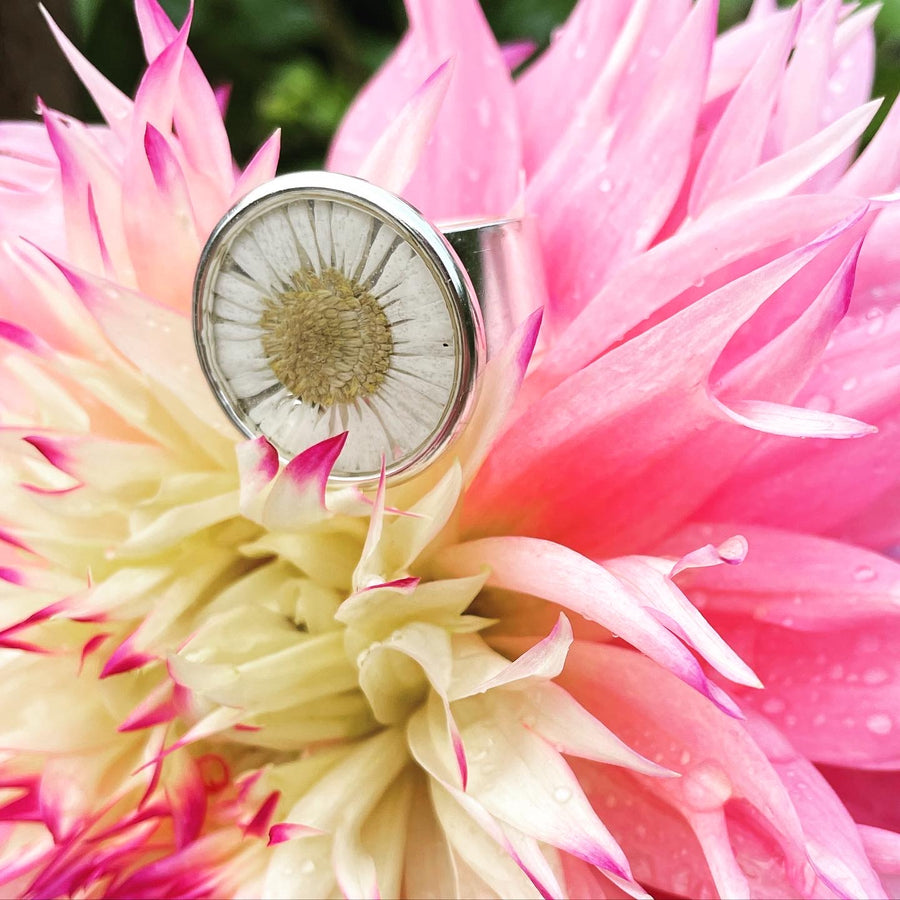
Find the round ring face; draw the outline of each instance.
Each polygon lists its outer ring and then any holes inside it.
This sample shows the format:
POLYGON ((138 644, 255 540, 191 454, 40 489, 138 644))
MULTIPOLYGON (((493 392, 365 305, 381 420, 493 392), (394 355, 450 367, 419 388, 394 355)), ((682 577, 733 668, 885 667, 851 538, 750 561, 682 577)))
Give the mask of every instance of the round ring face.
POLYGON ((412 207, 393 195, 357 178, 314 172, 283 176, 252 192, 218 224, 204 250, 195 284, 194 329, 201 365, 219 402, 241 431, 250 436, 265 435, 285 461, 319 441, 346 431, 349 435, 331 476, 333 482, 370 482, 377 479, 384 459, 387 475, 411 475, 433 461, 465 422, 483 356, 484 341, 480 315, 468 279, 443 237, 412 207))

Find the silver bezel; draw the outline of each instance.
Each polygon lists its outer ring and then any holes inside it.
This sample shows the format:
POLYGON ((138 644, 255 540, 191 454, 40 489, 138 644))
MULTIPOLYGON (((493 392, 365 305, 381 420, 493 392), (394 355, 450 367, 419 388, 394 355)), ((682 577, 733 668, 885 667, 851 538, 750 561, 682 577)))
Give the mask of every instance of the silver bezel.
MULTIPOLYGON (((469 277, 446 238, 416 209, 397 196, 360 178, 321 171, 310 171, 282 175, 250 192, 223 217, 213 230, 201 254, 194 283, 192 316, 195 345, 202 370, 217 401, 240 432, 251 439, 259 435, 236 410, 224 387, 228 381, 219 371, 211 349, 214 342, 203 339, 211 324, 208 319, 212 304, 212 290, 230 241, 252 219, 285 202, 285 195, 297 194, 298 198, 336 200, 374 216, 392 227, 414 247, 435 277, 450 310, 460 352, 457 362, 453 396, 430 440, 413 455, 402 461, 386 465, 386 475, 393 480, 405 480, 422 471, 444 451, 464 427, 472 412, 480 373, 485 361, 485 339, 481 312, 469 277)), ((380 472, 366 472, 358 475, 339 473, 329 477, 329 484, 369 486, 377 482, 380 472)))

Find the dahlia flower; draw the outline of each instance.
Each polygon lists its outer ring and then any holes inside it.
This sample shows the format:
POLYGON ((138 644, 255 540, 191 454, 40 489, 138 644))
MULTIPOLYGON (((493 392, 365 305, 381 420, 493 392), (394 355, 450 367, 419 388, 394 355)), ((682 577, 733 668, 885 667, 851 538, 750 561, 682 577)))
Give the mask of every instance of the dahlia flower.
POLYGON ((785 10, 759 0, 747 21, 716 38, 716 0, 581 0, 546 52, 512 80, 521 49, 498 47, 475 0, 407 0, 410 31, 351 108, 335 140, 328 165, 397 191, 436 221, 526 212, 537 219, 550 299, 487 364, 469 426, 449 452, 412 480, 367 491, 325 486, 345 437, 333 433, 283 464, 267 439, 241 440, 211 397, 197 364, 189 317, 192 280, 203 241, 231 204, 276 173, 277 134, 239 171, 232 161, 219 100, 186 45, 191 16, 177 29, 153 0, 135 0, 149 66, 132 100, 115 88, 50 24, 106 121, 94 127, 39 104, 42 122, 0 125, 3 550, 0 650, 0 880, 5 897, 275 897, 885 897, 899 871, 900 479, 896 463, 900 429, 900 258, 897 251, 900 113, 895 109, 859 159, 856 146, 869 121, 875 7, 811 0, 785 10))

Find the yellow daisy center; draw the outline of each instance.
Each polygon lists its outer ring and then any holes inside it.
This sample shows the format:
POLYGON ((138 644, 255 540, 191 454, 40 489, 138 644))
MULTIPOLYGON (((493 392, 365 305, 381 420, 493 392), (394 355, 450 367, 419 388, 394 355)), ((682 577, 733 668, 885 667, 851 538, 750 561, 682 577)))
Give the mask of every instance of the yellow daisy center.
POLYGON ((293 288, 267 300, 259 322, 263 332, 262 343, 270 368, 285 388, 305 403, 327 409, 336 403, 347 403, 373 395, 383 382, 389 369, 393 348, 393 339, 388 318, 376 299, 369 291, 330 266, 319 273, 305 269, 295 272, 292 278, 293 288))

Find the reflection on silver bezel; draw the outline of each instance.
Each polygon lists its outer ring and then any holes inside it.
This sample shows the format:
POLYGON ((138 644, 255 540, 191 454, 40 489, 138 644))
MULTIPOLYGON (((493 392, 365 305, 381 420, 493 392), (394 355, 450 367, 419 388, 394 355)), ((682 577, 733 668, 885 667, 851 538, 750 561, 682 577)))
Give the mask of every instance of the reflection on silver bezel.
MULTIPOLYGON (((193 320, 195 342, 202 370, 219 404, 241 432, 252 439, 262 433, 238 411, 235 395, 228 389, 229 379, 220 371, 216 356, 211 317, 214 304, 214 288, 231 242, 254 220, 290 200, 327 200, 346 204, 387 224, 411 245, 432 273, 451 315, 457 346, 455 378, 450 399, 429 439, 400 461, 386 461, 386 474, 394 480, 406 479, 423 470, 442 453, 462 429, 470 414, 485 353, 485 343, 480 311, 469 278, 446 239, 420 213, 400 198, 359 178, 327 172, 302 172, 281 176, 249 193, 215 227, 202 253, 194 285, 193 320)), ((370 485, 378 479, 378 471, 351 473, 336 468, 329 481, 334 484, 370 485)))

